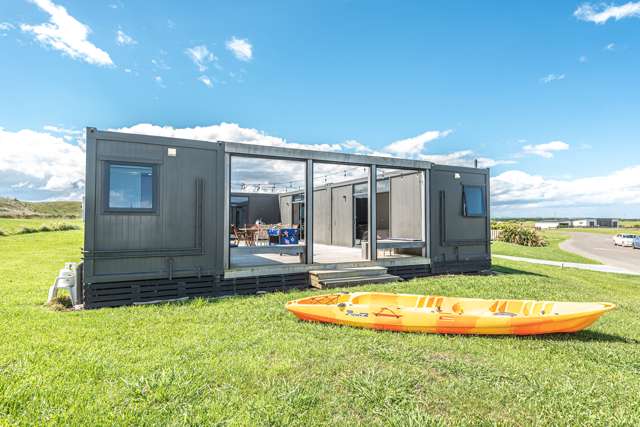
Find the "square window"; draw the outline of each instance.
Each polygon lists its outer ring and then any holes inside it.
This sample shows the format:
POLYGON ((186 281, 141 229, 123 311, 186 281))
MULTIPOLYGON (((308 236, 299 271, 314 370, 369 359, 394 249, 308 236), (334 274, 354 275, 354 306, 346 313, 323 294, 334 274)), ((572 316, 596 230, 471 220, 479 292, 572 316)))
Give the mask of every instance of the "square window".
POLYGON ((463 186, 463 212, 464 216, 485 216, 484 188, 482 186, 463 186))
POLYGON ((108 163, 107 176, 107 209, 119 211, 154 211, 155 207, 155 167, 152 165, 108 163))

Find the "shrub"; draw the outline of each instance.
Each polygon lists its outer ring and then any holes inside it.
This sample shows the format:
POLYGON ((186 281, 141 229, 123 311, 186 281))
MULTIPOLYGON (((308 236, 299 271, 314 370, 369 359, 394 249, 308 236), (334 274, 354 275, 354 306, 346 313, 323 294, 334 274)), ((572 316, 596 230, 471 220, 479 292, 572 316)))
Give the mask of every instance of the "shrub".
POLYGON ((5 230, 0 229, 0 236, 8 236, 9 232, 8 234, 5 230))
POLYGON ((37 233, 39 230, 37 228, 29 227, 22 227, 15 233, 18 234, 26 234, 37 233))
POLYGON ((52 301, 47 304, 49 308, 55 311, 67 311, 72 309, 73 305, 70 296, 65 295, 55 297, 52 301))
POLYGON ((501 232, 499 236, 499 240, 509 243, 512 243, 525 246, 538 247, 546 246, 548 244, 541 235, 534 229, 525 227, 521 224, 503 224, 500 228, 501 232))
POLYGON ((43 232, 49 232, 54 230, 48 226, 43 224, 39 227, 38 231, 43 232))
POLYGON ((81 227, 77 225, 68 223, 58 223, 53 226, 53 231, 58 231, 79 230, 81 227))

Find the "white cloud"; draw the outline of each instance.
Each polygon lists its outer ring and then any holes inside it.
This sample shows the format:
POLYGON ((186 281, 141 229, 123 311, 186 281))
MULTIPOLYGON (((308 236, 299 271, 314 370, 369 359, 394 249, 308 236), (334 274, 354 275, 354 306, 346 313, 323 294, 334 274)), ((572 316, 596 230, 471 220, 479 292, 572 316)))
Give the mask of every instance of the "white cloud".
POLYGON ((117 44, 122 45, 133 45, 137 44, 137 41, 130 36, 125 33, 121 30, 116 31, 116 40, 117 44))
POLYGON ((187 55, 194 63, 197 67, 200 72, 203 72, 208 69, 207 64, 218 59, 213 53, 211 53, 205 45, 199 45, 186 49, 185 52, 187 55))
POLYGON ((613 205, 617 204, 628 205, 638 204, 640 197, 640 165, 635 165, 612 173, 608 175, 582 178, 570 180, 548 179, 538 175, 532 175, 522 171, 516 170, 507 171, 491 179, 491 194, 492 204, 504 208, 510 207, 530 212, 535 208, 567 207, 576 206, 613 205))
MULTIPOLYGON (((0 130, 0 192, 34 200, 53 199, 78 200, 83 195, 85 155, 83 145, 66 141, 63 136, 76 135, 80 131, 47 124, 45 133, 26 129, 15 132, 0 130)), ((607 210, 619 205, 628 213, 640 201, 640 164, 607 175, 575 179, 551 179, 517 170, 505 172, 491 179, 492 203, 496 208, 495 213, 510 212, 530 216, 533 208, 538 213, 545 209, 567 209, 572 206, 583 211, 589 206, 604 206, 607 210)), ((380 153, 352 139, 340 144, 298 144, 254 129, 240 127, 237 123, 223 123, 216 125, 181 128, 143 124, 113 130, 124 132, 210 141, 229 141, 279 147, 310 149, 325 151, 350 151, 365 154, 380 153)), ((259 167, 249 161, 234 160, 234 180, 236 184, 269 182, 294 187, 299 184, 289 182, 304 177, 304 168, 292 162, 261 162, 259 167)), ((471 150, 461 150, 448 154, 434 155, 420 154, 418 158, 445 164, 471 166, 477 157, 481 167, 513 163, 513 160, 496 160, 478 156, 471 150)), ((317 177, 329 175, 329 182, 364 175, 364 171, 359 167, 350 169, 341 165, 319 165, 315 172, 317 177)), ((271 191, 267 187, 260 191, 271 191)), ((324 180, 318 178, 318 185, 324 180)))
POLYGON ((44 128, 43 129, 49 132, 67 135, 74 135, 76 136, 84 134, 81 130, 64 128, 62 127, 51 125, 46 125, 42 127, 44 128))
POLYGON ((610 43, 606 45, 604 49, 607 50, 611 51, 615 50, 616 46, 616 44, 614 43, 610 43))
POLYGON ((523 154, 529 154, 536 155, 545 158, 551 158, 555 155, 552 153, 559 151, 564 151, 570 148, 569 144, 562 141, 552 141, 550 142, 541 144, 533 145, 530 144, 523 147, 523 154))
POLYGON ((584 55, 583 55, 581 56, 580 56, 578 60, 579 60, 580 63, 586 63, 588 62, 588 58, 584 55))
POLYGON ((517 162, 513 160, 498 160, 477 155, 473 150, 461 150, 455 152, 444 154, 424 154, 420 155, 420 159, 429 161, 438 164, 458 166, 474 167, 477 159, 479 168, 489 168, 506 164, 514 164, 517 162))
POLYGON ((619 6, 602 3, 595 5, 589 3, 585 3, 579 6, 574 13, 574 16, 580 20, 591 22, 598 24, 604 24, 610 19, 618 20, 629 17, 640 17, 640 2, 629 2, 619 6))
POLYGON ((162 70, 169 70, 172 68, 162 59, 152 59, 151 62, 155 69, 162 70))
POLYGON ((145 123, 139 124, 129 127, 114 129, 117 131, 139 134, 163 136, 170 137, 201 140, 215 142, 219 141, 236 142, 261 145, 290 148, 295 148, 325 151, 339 151, 343 148, 341 144, 305 144, 288 142, 284 139, 279 137, 269 135, 256 129, 240 127, 238 124, 223 122, 217 125, 203 126, 199 126, 188 128, 175 128, 168 126, 161 126, 145 123))
POLYGON ((552 73, 545 76, 540 79, 541 82, 546 84, 551 82, 554 81, 564 80, 566 76, 564 75, 566 74, 554 74, 552 73))
POLYGON ((86 25, 80 22, 70 15, 64 7, 55 4, 49 0, 32 0, 37 6, 50 15, 49 22, 36 25, 21 24, 20 28, 24 32, 33 34, 38 41, 43 45, 60 51, 74 59, 79 59, 93 65, 112 66, 113 63, 108 53, 97 47, 87 39, 91 29, 86 25))
POLYGON ((84 187, 84 166, 85 156, 83 148, 79 145, 67 142, 61 137, 57 137, 45 132, 40 132, 24 129, 16 132, 6 131, 0 127, 0 150, 3 154, 0 158, 0 174, 26 178, 30 178, 26 180, 23 179, 13 183, 11 187, 17 189, 31 186, 37 186, 39 190, 45 190, 51 192, 69 193, 71 191, 76 191, 84 187))
POLYGON ((422 152, 426 143, 434 140, 448 136, 453 130, 443 130, 445 131, 431 130, 433 131, 428 131, 414 137, 409 138, 396 141, 390 144, 384 148, 384 151, 399 155, 410 156, 415 156, 422 152))
POLYGON ((213 87, 213 84, 211 80, 208 76, 204 75, 202 75, 197 79, 200 81, 206 86, 210 88, 213 87))
POLYGON ((226 48, 232 52, 236 58, 242 61, 250 61, 253 55, 252 46, 247 39, 239 39, 234 36, 226 42, 226 48))
POLYGON ((156 83, 157 84, 162 88, 163 88, 167 87, 165 86, 163 80, 161 76, 156 76, 153 78, 156 83))
POLYGON ((1 22, 0 25, 0 31, 8 31, 14 29, 15 27, 14 25, 8 22, 1 22))

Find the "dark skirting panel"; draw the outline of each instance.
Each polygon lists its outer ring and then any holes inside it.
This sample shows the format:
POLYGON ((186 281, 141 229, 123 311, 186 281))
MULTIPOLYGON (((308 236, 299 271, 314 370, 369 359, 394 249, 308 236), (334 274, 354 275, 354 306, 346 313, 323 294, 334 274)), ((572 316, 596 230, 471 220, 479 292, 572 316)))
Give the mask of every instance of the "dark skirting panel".
POLYGON ((112 307, 167 300, 202 297, 206 298, 236 295, 246 295, 264 292, 286 291, 293 289, 304 289, 309 287, 308 273, 301 273, 230 279, 222 279, 215 277, 190 278, 171 280, 166 279, 160 280, 130 281, 126 282, 89 284, 84 287, 84 307, 88 309, 106 307, 112 307))

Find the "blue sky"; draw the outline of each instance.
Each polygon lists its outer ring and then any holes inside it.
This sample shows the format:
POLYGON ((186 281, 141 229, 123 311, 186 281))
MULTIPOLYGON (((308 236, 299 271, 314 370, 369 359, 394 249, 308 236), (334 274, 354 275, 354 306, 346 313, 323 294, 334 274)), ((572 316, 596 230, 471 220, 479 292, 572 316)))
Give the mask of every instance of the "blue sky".
POLYGON ((469 1, 413 2, 350 1, 316 2, 160 2, 151 7, 143 1, 6 0, 0 8, 0 89, 4 102, 0 103, 0 195, 36 200, 79 197, 83 189, 82 130, 85 126, 210 139, 218 138, 269 144, 307 144, 317 148, 422 158, 444 163, 469 164, 476 158, 492 168, 495 215, 595 216, 640 217, 640 27, 640 1, 604 5, 570 1, 540 2, 469 1))

